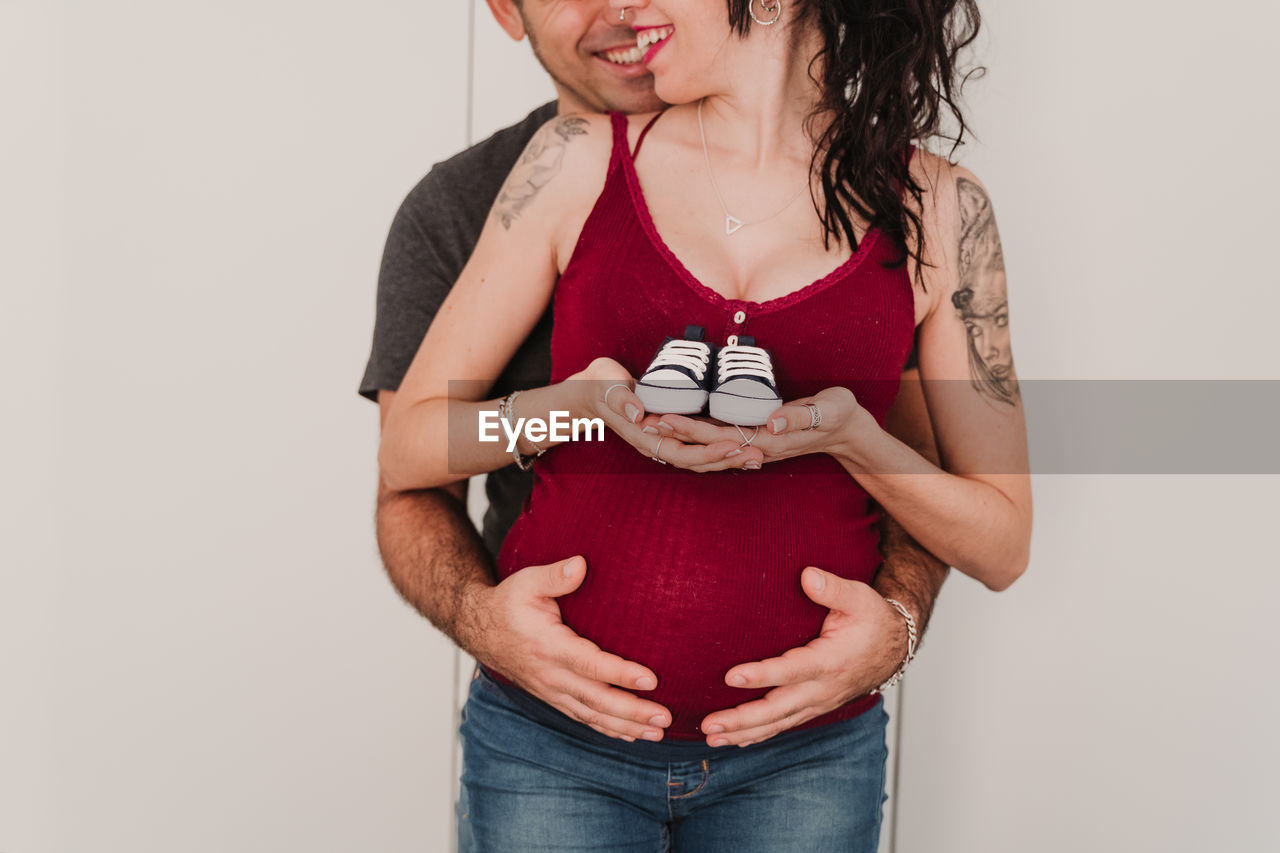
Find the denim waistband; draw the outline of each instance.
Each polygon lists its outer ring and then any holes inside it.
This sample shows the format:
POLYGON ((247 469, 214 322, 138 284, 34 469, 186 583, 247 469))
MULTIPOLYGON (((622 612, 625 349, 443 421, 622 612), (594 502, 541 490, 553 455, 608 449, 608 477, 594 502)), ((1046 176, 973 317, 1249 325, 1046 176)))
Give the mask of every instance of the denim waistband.
POLYGON ((655 742, 639 739, 629 742, 603 734, 568 716, 527 691, 498 681, 478 662, 475 678, 491 693, 506 700, 530 720, 574 738, 629 757, 658 762, 693 761, 787 743, 800 743, 842 733, 847 727, 867 722, 863 719, 883 706, 882 700, 863 713, 849 719, 801 730, 789 730, 747 747, 727 746, 711 747, 703 740, 678 741, 668 740, 655 742))

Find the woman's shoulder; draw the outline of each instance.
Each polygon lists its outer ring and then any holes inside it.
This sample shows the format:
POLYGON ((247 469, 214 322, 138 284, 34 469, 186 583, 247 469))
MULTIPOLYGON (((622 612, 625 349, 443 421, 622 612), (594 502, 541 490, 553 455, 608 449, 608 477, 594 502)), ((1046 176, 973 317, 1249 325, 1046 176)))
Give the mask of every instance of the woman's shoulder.
POLYGON ((612 148, 612 135, 609 115, 595 113, 564 113, 553 117, 542 124, 529 140, 512 169, 498 197, 499 212, 509 209, 513 220, 526 207, 536 203, 541 228, 556 232, 560 223, 573 218, 583 205, 590 205, 602 186, 606 175, 612 148))
POLYGON ((989 207, 990 201, 985 185, 970 169, 960 163, 934 153, 923 147, 917 147, 909 167, 910 176, 922 192, 919 203, 908 193, 906 200, 909 206, 925 220, 926 227, 932 227, 947 234, 958 237, 966 217, 966 206, 979 203, 989 207))
POLYGON ((555 155, 563 167, 585 168, 602 163, 607 164, 612 146, 612 120, 610 114, 587 112, 572 112, 556 115, 543 124, 530 140, 524 155, 544 159, 548 153, 555 155))
POLYGON ((656 111, 629 113, 613 111, 607 113, 591 112, 577 112, 558 115, 546 122, 535 135, 534 140, 542 139, 541 145, 573 142, 573 165, 583 168, 608 166, 618 133, 624 134, 628 152, 634 149, 642 132, 668 108, 656 111))
POLYGON ((930 311, 948 303, 955 291, 964 287, 978 255, 985 253, 992 256, 990 263, 1003 267, 1003 256, 996 227, 993 204, 983 181, 965 165, 919 147, 910 165, 911 178, 923 190, 919 202, 908 192, 906 202, 919 217, 925 240, 923 257, 926 262, 923 274, 930 311))
POLYGON ((614 119, 608 114, 589 112, 560 113, 544 123, 531 138, 499 196, 499 205, 506 198, 537 200, 537 217, 531 217, 540 236, 551 245, 558 268, 564 269, 558 258, 569 258, 583 225, 606 183, 614 147, 614 119))

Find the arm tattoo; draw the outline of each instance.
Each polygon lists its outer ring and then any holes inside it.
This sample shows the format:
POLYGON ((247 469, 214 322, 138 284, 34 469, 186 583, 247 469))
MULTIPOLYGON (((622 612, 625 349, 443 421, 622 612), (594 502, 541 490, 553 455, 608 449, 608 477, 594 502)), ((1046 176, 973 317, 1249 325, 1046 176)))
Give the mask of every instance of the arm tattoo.
POLYGON ((536 195, 560 170, 566 147, 573 137, 587 134, 587 120, 581 117, 569 116, 557 120, 554 124, 539 131, 531 140, 510 174, 498 196, 494 209, 504 228, 509 229, 515 220, 536 195))
POLYGON ((1010 347, 1006 277, 1002 248, 989 197, 981 186, 964 178, 957 178, 957 185, 961 223, 961 234, 959 242, 959 287, 950 299, 967 329, 971 379, 976 390, 993 400, 1015 405, 1020 395, 1010 347))

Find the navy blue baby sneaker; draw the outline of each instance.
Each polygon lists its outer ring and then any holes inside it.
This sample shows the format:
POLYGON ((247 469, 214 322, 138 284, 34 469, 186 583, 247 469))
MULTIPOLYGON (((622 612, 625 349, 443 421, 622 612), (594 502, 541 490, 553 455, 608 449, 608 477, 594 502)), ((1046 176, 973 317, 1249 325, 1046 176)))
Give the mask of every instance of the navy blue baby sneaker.
POLYGON ((711 387, 711 363, 713 355, 713 348, 703 341, 704 330, 701 326, 689 325, 682 340, 666 338, 649 366, 637 382, 635 391, 648 413, 665 414, 698 414, 706 407, 711 387))

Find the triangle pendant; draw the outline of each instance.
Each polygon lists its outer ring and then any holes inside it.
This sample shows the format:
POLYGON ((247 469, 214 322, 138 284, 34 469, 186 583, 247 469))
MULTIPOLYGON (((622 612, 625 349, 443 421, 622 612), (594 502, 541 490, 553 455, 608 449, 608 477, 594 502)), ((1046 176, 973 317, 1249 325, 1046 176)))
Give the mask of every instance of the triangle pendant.
POLYGON ((743 223, 739 220, 731 215, 726 215, 726 234, 731 235, 743 226, 743 223))

